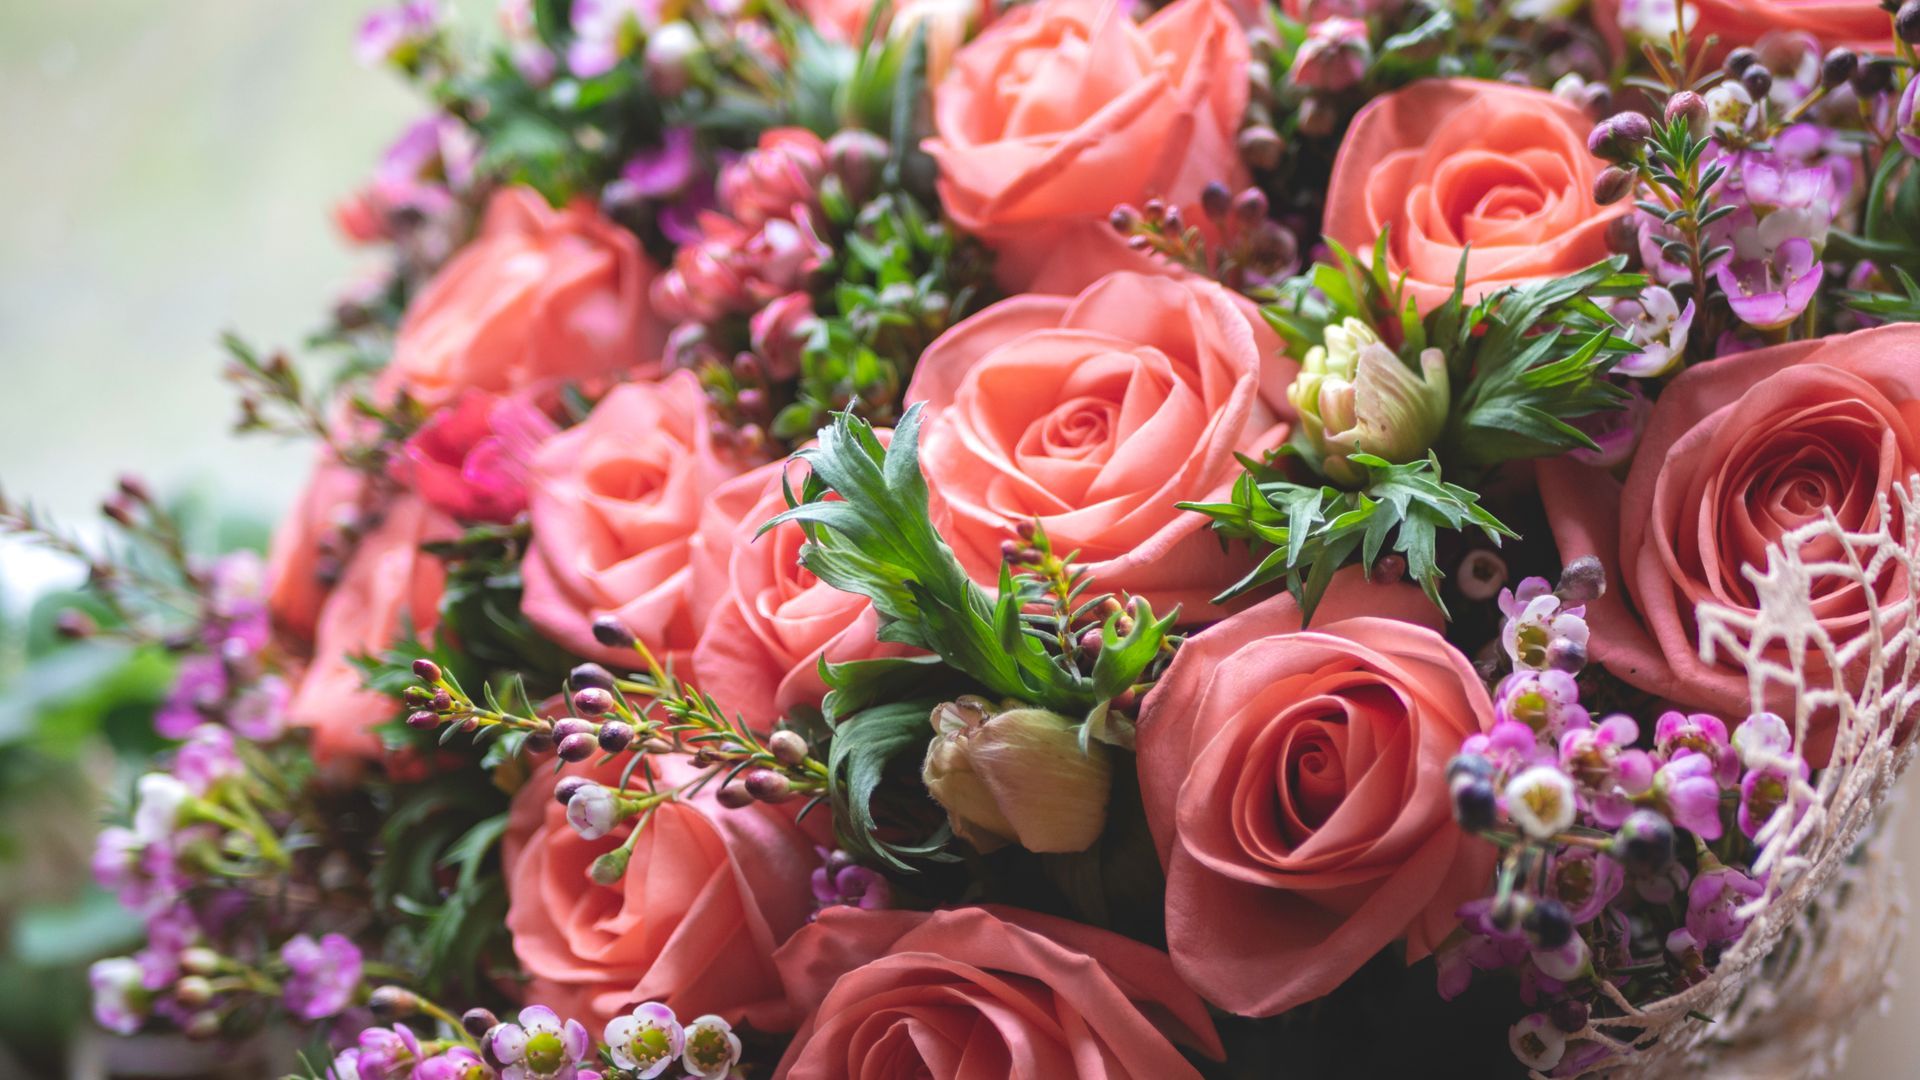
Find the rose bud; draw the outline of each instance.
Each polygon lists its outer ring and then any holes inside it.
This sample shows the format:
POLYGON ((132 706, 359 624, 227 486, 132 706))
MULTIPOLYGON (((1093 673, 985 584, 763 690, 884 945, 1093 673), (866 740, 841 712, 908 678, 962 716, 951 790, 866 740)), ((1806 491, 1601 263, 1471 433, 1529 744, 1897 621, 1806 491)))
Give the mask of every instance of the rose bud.
POLYGON ((1096 842, 1104 828, 1111 785, 1111 765, 1105 745, 1093 741, 1083 751, 1077 724, 1066 717, 1032 707, 1014 707, 994 714, 985 699, 966 697, 936 706, 930 718, 936 732, 924 760, 923 777, 931 794, 947 810, 955 833, 984 852, 1013 841, 1034 852, 1062 853, 1082 851, 1096 842))

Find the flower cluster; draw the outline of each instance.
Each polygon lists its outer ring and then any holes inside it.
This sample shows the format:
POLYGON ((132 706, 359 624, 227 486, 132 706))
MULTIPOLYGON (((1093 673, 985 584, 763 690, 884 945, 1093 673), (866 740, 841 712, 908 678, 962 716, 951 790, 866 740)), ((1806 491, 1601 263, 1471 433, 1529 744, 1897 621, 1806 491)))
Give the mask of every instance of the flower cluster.
POLYGON ((1642 1002, 1683 989, 1709 974, 1723 950, 1741 939, 1767 876, 1754 868, 1762 841, 1780 842, 1813 798, 1809 771, 1784 720, 1770 713, 1755 713, 1732 729, 1713 714, 1667 711, 1648 733, 1632 716, 1617 713, 1596 719, 1582 705, 1579 682, 1589 634, 1580 603, 1604 591, 1595 562, 1571 566, 1557 589, 1535 577, 1502 594, 1503 642, 1513 669, 1496 687, 1494 727, 1467 740, 1447 768, 1454 813, 1461 825, 1503 847, 1495 893, 1460 907, 1461 929, 1439 955, 1440 993, 1450 999, 1464 991, 1477 970, 1517 973, 1525 1002, 1538 1009, 1513 1027, 1510 1044, 1530 1069, 1578 1072, 1620 1051, 1589 1022, 1616 1009, 1615 1001, 1642 1002))
MULTIPOLYGON (((407 1023, 368 1027, 335 1057, 320 1080, 601 1080, 604 1076, 633 1080, 728 1080, 741 1058, 742 1043, 725 1019, 706 1015, 682 1024, 668 1006, 648 1001, 609 1022, 598 1042, 579 1020, 565 1019, 546 1005, 529 1005, 504 1022, 485 1009, 472 1009, 448 1026, 447 1038, 423 1038, 407 1023)), ((405 1011, 418 1011, 425 1003, 403 993, 387 996, 405 1011)))

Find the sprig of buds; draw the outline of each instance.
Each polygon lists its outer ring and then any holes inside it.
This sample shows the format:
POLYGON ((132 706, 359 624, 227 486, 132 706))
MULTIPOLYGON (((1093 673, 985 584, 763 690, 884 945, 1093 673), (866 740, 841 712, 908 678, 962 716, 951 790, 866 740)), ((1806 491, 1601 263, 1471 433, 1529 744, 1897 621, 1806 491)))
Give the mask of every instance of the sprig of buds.
POLYGON ((1187 222, 1180 208, 1153 198, 1137 209, 1126 203, 1115 208, 1108 221, 1134 250, 1157 256, 1238 291, 1253 292, 1283 279, 1298 268, 1298 243, 1291 232, 1269 217, 1268 197, 1256 186, 1235 193, 1220 181, 1212 181, 1202 190, 1200 207, 1219 240, 1210 246, 1201 228, 1187 222))

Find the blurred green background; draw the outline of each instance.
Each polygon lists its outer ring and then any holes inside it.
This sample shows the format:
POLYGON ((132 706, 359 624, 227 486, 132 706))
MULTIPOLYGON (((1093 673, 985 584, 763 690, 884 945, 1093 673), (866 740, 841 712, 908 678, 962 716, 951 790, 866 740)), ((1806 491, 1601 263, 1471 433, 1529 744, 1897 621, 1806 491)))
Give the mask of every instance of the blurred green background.
MULTIPOLYGON (((366 4, 329 0, 11 0, 0 4, 0 137, 7 149, 0 173, 0 484, 89 532, 98 500, 124 469, 142 472, 158 491, 191 496, 209 520, 236 522, 229 539, 253 538, 289 501, 304 476, 306 449, 228 435, 234 404, 219 382, 215 334, 231 327, 264 344, 295 344, 354 276, 356 258, 332 233, 328 213, 418 107, 393 77, 354 65, 350 41, 366 4)), ((108 1076, 114 1054, 155 1062, 155 1055, 88 1036, 82 975, 87 959, 128 947, 129 921, 86 884, 91 830, 150 743, 145 712, 166 686, 166 663, 93 646, 57 649, 35 598, 74 583, 70 566, 0 539, 0 1079, 108 1076)), ((1846 1076, 1859 1079, 1919 1075, 1920 1025, 1877 1019, 1863 1022, 1846 1076)), ((1908 942, 1892 1015, 1904 1017, 1920 1002, 1920 943, 1908 942)), ((1910 803, 1903 842, 1910 866, 1920 866, 1920 827, 1910 803)), ((469 29, 490 5, 461 3, 469 29)))

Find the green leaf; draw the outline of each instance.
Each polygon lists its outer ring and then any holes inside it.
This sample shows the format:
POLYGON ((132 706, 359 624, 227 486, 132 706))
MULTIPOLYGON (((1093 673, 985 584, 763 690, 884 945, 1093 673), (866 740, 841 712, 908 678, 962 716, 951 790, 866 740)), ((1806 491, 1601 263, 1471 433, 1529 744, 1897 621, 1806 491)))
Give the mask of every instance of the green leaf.
MULTIPOLYGON (((916 767, 924 757, 933 733, 929 718, 937 701, 923 698, 875 706, 846 718, 839 724, 830 743, 828 765, 830 792, 841 847, 854 854, 881 861, 896 869, 913 873, 912 858, 951 862, 952 856, 942 851, 952 834, 944 819, 915 842, 893 842, 883 837, 883 823, 874 811, 874 798, 891 770, 903 764, 916 767)), ((921 793, 918 802, 923 810, 936 806, 921 793)))

